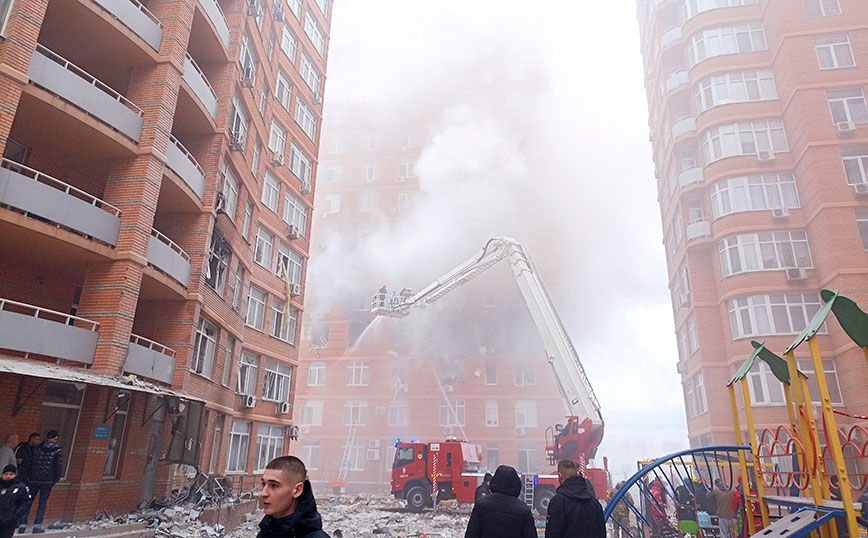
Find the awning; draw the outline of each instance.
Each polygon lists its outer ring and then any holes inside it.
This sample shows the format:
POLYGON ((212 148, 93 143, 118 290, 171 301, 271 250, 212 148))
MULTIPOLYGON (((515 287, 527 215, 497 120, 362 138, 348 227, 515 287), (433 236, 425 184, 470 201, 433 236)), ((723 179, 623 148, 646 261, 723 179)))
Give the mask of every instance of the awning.
POLYGON ((0 373, 8 373, 75 383, 82 383, 165 396, 171 396, 190 401, 205 402, 201 399, 192 397, 179 391, 166 387, 159 386, 139 379, 133 379, 126 377, 115 377, 102 375, 80 368, 68 368, 48 363, 40 363, 7 359, 0 359, 0 373))

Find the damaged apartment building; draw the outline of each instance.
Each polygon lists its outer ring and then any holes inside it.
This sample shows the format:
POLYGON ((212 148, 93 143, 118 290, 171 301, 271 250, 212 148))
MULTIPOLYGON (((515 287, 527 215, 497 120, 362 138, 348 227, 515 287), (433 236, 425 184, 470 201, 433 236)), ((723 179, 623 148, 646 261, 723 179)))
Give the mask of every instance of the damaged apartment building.
POLYGON ((66 0, 62 1, 8 0, 0 14, 0 101, 0 387, 0 434, 59 431, 64 453, 64 477, 53 489, 46 518, 67 520, 129 510, 183 481, 190 467, 212 475, 225 475, 236 491, 251 489, 270 457, 288 453, 294 431, 291 419, 298 360, 297 345, 302 310, 331 7, 329 0, 66 0))

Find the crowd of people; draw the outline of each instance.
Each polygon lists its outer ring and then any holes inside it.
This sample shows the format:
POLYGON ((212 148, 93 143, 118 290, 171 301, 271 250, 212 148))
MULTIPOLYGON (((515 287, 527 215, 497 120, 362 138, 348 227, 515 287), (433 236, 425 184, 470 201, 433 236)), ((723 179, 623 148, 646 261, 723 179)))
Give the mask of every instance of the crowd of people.
POLYGON ((49 497, 54 486, 63 477, 63 449, 58 443, 59 432, 52 430, 47 432, 44 440, 39 433, 31 433, 26 442, 19 442, 18 433, 7 433, 4 446, 0 447, 0 466, 3 472, 0 482, 0 538, 10 538, 18 527, 19 535, 27 532, 29 515, 34 500, 39 498, 32 533, 37 534, 45 532, 42 525, 49 497))

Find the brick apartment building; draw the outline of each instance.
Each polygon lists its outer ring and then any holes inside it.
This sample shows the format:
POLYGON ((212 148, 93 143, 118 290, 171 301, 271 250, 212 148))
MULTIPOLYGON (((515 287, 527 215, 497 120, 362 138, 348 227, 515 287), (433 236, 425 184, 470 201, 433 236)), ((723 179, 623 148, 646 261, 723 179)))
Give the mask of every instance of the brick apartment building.
POLYGON ((288 452, 302 304, 330 19, 329 0, 57 0, 9 0, 3 3, 0 49, 0 147, 0 405, 0 433, 17 432, 24 440, 33 431, 59 430, 65 453, 65 476, 52 493, 46 518, 76 518, 133 509, 141 497, 164 495, 171 481, 184 479, 182 466, 168 464, 163 456, 172 451, 204 472, 229 475, 236 488, 250 489, 269 458, 288 452), (171 431, 179 427, 185 436, 170 450, 171 431))
MULTIPOLYGON (((781 354, 820 306, 819 290, 836 288, 865 307, 868 303, 868 114, 865 93, 868 82, 868 11, 859 0, 640 0, 638 7, 653 150, 678 345, 691 446, 726 443, 734 440, 725 383, 751 351, 750 340, 764 340, 769 348, 781 354)), ((834 405, 853 413, 868 414, 868 370, 862 353, 833 320, 819 340, 834 405)), ((763 363, 750 374, 751 402, 759 428, 787 423, 782 390, 763 363)), ((801 369, 810 376, 813 369, 805 348, 796 353, 801 369)))
MULTIPOLYGON (((388 490, 396 439, 430 441, 461 438, 481 446, 485 468, 508 464, 526 472, 551 471, 545 460, 545 428, 564 422, 564 408, 531 319, 506 262, 456 290, 428 310, 414 312, 405 319, 382 318, 373 322, 370 299, 382 284, 423 287, 431 282, 385 282, 350 253, 339 258, 361 283, 352 292, 336 297, 325 289, 311 288, 303 333, 295 419, 302 430, 293 450, 308 463, 313 481, 322 484, 345 483, 348 491, 388 490)), ((422 191, 413 165, 428 142, 437 108, 429 102, 412 103, 412 115, 403 116, 400 110, 373 116, 369 110, 332 101, 324 130, 311 256, 326 256, 332 250, 351 252, 376 232, 390 229, 410 217, 422 191)), ((473 252, 461 252, 453 259, 419 260, 433 279, 452 269, 473 252)), ((374 246, 387 252, 395 246, 384 242, 374 246)))

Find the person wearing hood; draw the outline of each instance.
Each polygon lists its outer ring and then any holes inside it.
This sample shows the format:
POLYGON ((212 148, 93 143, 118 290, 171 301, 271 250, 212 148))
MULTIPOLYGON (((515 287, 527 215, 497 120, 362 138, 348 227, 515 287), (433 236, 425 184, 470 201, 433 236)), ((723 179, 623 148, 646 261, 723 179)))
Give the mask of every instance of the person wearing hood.
POLYGON ((322 520, 317 508, 311 485, 307 478, 306 465, 296 456, 281 456, 269 462, 261 479, 262 488, 260 499, 265 516, 259 524, 260 530, 256 538, 331 538, 322 529, 322 520))
POLYGON ((8 464, 3 468, 2 479, 0 483, 0 538, 11 538, 22 516, 29 507, 30 496, 27 486, 18 480, 16 474, 16 468, 14 464, 8 464))
POLYGON ((491 494, 490 483, 493 477, 492 473, 485 473, 483 481, 481 485, 476 488, 475 494, 475 498, 474 502, 478 502, 481 498, 490 494, 491 494))
POLYGON ((522 483, 515 469, 509 466, 502 465, 497 468, 490 483, 491 494, 481 497, 474 505, 465 534, 465 538, 536 538, 537 536, 533 517, 529 507, 518 498, 522 491, 522 483))
MULTIPOLYGON (((46 433, 46 439, 37 447, 32 465, 32 473, 31 482, 33 490, 32 495, 34 499, 38 496, 38 504, 32 533, 36 534, 44 532, 42 524, 49 497, 54 486, 63 476, 63 448, 57 443, 59 436, 58 431, 52 430, 46 433)), ((26 528, 26 519, 24 523, 26 528)))
POLYGON ((586 479, 578 474, 578 465, 570 460, 561 460, 558 464, 558 477, 560 484, 549 504, 547 516, 545 538, 606 538, 606 528, 603 510, 600 503, 596 498, 586 479))

